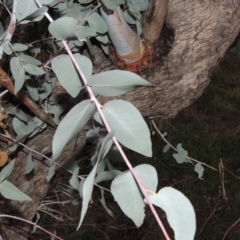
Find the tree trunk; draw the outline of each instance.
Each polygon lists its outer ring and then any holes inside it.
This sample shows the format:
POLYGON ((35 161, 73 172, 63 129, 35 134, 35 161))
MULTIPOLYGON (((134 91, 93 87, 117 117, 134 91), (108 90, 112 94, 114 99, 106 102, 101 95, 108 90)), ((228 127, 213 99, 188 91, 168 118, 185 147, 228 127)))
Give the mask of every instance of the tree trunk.
MULTIPOLYGON (((195 0, 189 1, 169 0, 165 27, 159 39, 155 44, 153 57, 151 66, 146 69, 139 69, 140 75, 157 87, 151 88, 140 88, 134 91, 119 97, 132 103, 139 109, 144 116, 150 119, 159 118, 172 118, 180 111, 194 102, 202 93, 209 83, 212 69, 216 66, 227 50, 231 45, 238 34, 240 29, 240 0, 234 0, 217 1, 213 0, 195 0)), ((31 179, 27 181, 24 175, 24 165, 27 154, 21 153, 17 156, 16 166, 9 180, 13 182, 20 189, 34 200, 28 203, 24 202, 8 201, 9 215, 13 210, 15 215, 31 220, 37 209, 39 202, 47 193, 49 186, 45 179, 48 168, 42 161, 35 161, 35 172, 31 179)), ((52 130, 47 130, 28 143, 30 147, 41 151, 43 147, 51 145, 52 135, 52 130)), ((105 71, 109 69, 114 69, 112 63, 106 58, 99 48, 96 53, 95 72, 105 71)), ((16 232, 9 233, 9 228, 1 227, 5 234, 5 239, 27 239, 23 236, 19 236, 16 232)), ((62 158, 62 162, 68 153, 65 151, 62 158)), ((110 99, 101 98, 101 101, 105 102, 110 99)), ((21 228, 18 221, 15 225, 21 228)))

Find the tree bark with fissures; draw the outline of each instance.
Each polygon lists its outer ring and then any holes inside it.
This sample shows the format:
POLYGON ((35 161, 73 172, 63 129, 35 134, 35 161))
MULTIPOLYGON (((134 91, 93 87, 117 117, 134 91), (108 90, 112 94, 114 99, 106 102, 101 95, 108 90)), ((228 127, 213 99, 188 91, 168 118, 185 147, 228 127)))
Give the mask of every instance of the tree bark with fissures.
MULTIPOLYGON (((202 93, 209 83, 211 72, 231 45, 238 34, 240 29, 240 2, 236 0, 214 1, 216 0, 195 0, 189 1, 169 0, 165 26, 161 35, 153 47, 152 63, 148 68, 140 69, 141 76, 156 86, 149 88, 139 88, 136 90, 119 97, 134 104, 141 112, 144 117, 151 118, 172 118, 180 111, 194 102, 202 93)), ((26 154, 20 152, 16 160, 15 168, 9 179, 14 184, 21 190, 32 198, 33 202, 21 202, 9 201, 8 209, 13 209, 18 216, 31 220, 38 207, 39 202, 46 194, 49 188, 49 184, 45 180, 49 167, 40 161, 36 161, 34 175, 29 181, 24 174, 24 169, 26 154)), ((41 152, 44 147, 51 144, 53 131, 48 129, 32 140, 28 142, 28 146, 41 152)), ((104 55, 99 48, 96 52, 95 73, 115 68, 111 62, 104 55)), ((1 226, 9 240, 10 239, 17 239, 21 240, 26 238, 17 234, 17 231, 10 233, 8 228, 1 226)), ((63 156, 60 161, 62 164, 67 158, 63 157, 69 155, 69 148, 68 152, 64 151, 63 156)), ((152 16, 145 16, 143 23, 154 15, 151 11, 152 16)), ((18 222, 14 225, 21 228, 22 223, 18 222)), ((99 98, 103 103, 110 99, 99 98)))

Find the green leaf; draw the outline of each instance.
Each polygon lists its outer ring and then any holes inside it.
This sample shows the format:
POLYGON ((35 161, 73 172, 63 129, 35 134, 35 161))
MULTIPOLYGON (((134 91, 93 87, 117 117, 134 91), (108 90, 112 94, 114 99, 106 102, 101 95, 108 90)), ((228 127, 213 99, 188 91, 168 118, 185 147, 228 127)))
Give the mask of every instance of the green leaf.
POLYGON ((166 213, 168 222, 173 230, 174 230, 175 240, 193 240, 195 235, 196 227, 196 218, 194 210, 192 205, 190 201, 179 191, 171 187, 164 187, 156 194, 148 196, 153 204, 161 208, 166 213))
POLYGON ((24 51, 28 49, 28 46, 20 43, 14 43, 13 46, 14 51, 24 51))
POLYGON ((52 68, 55 73, 61 84, 67 91, 72 97, 76 97, 80 91, 82 86, 79 76, 69 56, 67 55, 61 55, 52 59, 52 68))
POLYGON ((101 1, 106 8, 111 10, 115 10, 119 5, 125 4, 125 0, 101 0, 101 1))
POLYGON ((27 125, 20 120, 18 118, 14 117, 12 123, 14 131, 19 135, 22 136, 26 135, 28 132, 27 125))
POLYGON ((35 66, 41 65, 41 61, 38 60, 28 55, 26 55, 22 53, 18 55, 20 56, 19 57, 21 61, 25 64, 30 64, 37 65, 35 66))
MULTIPOLYGON (((130 149, 146 156, 151 157, 152 155, 152 147, 150 136, 150 132, 147 125, 141 115, 139 111, 131 104, 125 101, 121 100, 114 100, 106 103, 103 108, 103 112, 111 129, 113 130, 118 141, 126 147, 130 149)), ((99 120, 99 112, 94 115, 95 120, 102 124, 99 120)))
POLYGON ((37 211, 36 214, 36 219, 34 223, 36 224, 33 226, 33 230, 32 230, 31 234, 35 232, 37 228, 37 224, 40 218, 40 215, 37 211))
MULTIPOLYGON (((136 226, 139 227, 142 225, 145 215, 145 205, 142 194, 140 191, 138 186, 135 180, 130 171, 125 172, 119 175, 112 181, 111 188, 111 192, 113 195, 115 200, 123 211, 125 215, 132 219, 136 226)), ((146 189, 150 190, 155 192, 157 188, 158 180, 157 172, 153 166, 146 164, 141 164, 143 165, 135 166, 134 170, 145 188, 146 189)))
POLYGON ((33 75, 38 75, 36 76, 40 75, 45 74, 45 71, 42 69, 32 64, 28 64, 24 65, 24 70, 29 73, 33 75))
POLYGON ((27 91, 29 95, 34 101, 38 101, 39 100, 39 96, 37 88, 36 83, 33 79, 27 79, 25 82, 25 84, 27 91))
POLYGON ((86 100, 81 102, 71 109, 68 113, 60 123, 55 133, 53 138, 52 149, 53 154, 51 164, 53 164, 58 158, 61 154, 64 148, 74 136, 76 136, 84 126, 93 114, 95 110, 95 106, 90 100, 86 100))
POLYGON ((76 40, 78 39, 77 34, 77 20, 73 18, 69 17, 61 17, 56 20, 49 25, 48 29, 52 36, 60 40, 76 40))
POLYGON ((26 163, 25 166, 25 174, 29 174, 33 169, 34 167, 34 163, 32 157, 32 151, 30 151, 27 157, 26 163))
POLYGON ((31 14, 35 12, 38 8, 35 2, 36 1, 28 0, 18 0, 16 8, 16 13, 17 19, 18 21, 22 21, 21 24, 22 23, 26 23, 30 21, 23 21, 22 20, 26 19, 24 18, 31 14))
POLYGON ((99 199, 102 205, 110 216, 114 218, 114 215, 111 210, 107 207, 104 196, 104 190, 101 188, 100 187, 101 193, 101 199, 99 199))
POLYGON ((100 35, 96 36, 96 39, 100 42, 106 44, 108 44, 109 40, 107 35, 106 34, 104 35, 100 35))
POLYGON ((11 55, 12 53, 12 47, 11 49, 12 46, 9 40, 5 40, 7 41, 3 41, 2 46, 3 50, 7 55, 11 55))
POLYGON ((46 178, 47 181, 49 182, 54 175, 55 174, 56 166, 56 162, 55 162, 50 166, 47 177, 46 178))
POLYGON ((78 177, 79 171, 79 167, 76 167, 74 170, 74 171, 70 180, 69 181, 70 185, 75 189, 78 190, 79 186, 79 181, 78 177))
POLYGON ((168 144, 167 143, 164 147, 163 152, 164 153, 168 152, 170 148, 170 145, 168 144))
POLYGON ((20 108, 4 107, 4 112, 8 114, 14 115, 15 116, 19 119, 25 122, 27 122, 27 120, 28 120, 26 115, 20 108))
POLYGON ((98 174, 96 178, 95 179, 95 183, 99 183, 103 181, 107 181, 112 179, 119 175, 122 172, 118 170, 113 170, 111 171, 104 171, 98 174))
POLYGON ((108 144, 109 141, 112 141, 112 133, 107 133, 109 134, 105 137, 103 143, 102 141, 102 146, 100 150, 99 156, 92 170, 85 180, 81 189, 81 184, 80 182, 79 189, 79 195, 83 197, 81 213, 79 224, 77 228, 77 230, 79 229, 82 223, 85 216, 92 193, 94 184, 94 181, 98 165, 98 163, 101 159, 101 155, 103 154, 104 150, 104 149, 108 144))
POLYGON ((88 84, 91 86, 94 93, 104 96, 117 96, 127 92, 135 89, 140 86, 153 86, 153 85, 142 78, 138 75, 134 73, 128 71, 118 70, 110 70, 110 71, 99 73, 91 76, 88 80, 88 84))
POLYGON ((0 182, 1 182, 5 179, 11 174, 13 167, 15 163, 15 159, 11 161, 1 170, 0 175, 0 182))
POLYGON ((90 28, 92 28, 96 30, 96 32, 101 33, 102 33, 102 34, 107 32, 108 28, 106 23, 100 15, 94 12, 87 18, 88 23, 90 28))
POLYGON ((97 33, 95 29, 89 27, 78 25, 77 26, 77 34, 78 40, 81 40, 86 38, 87 37, 92 37, 97 35, 97 33))
POLYGON ((15 80, 14 93, 15 94, 21 89, 24 83, 25 79, 25 71, 21 63, 19 58, 15 57, 12 57, 10 61, 10 68, 12 73, 15 80))
POLYGON ((136 10, 140 11, 144 11, 148 8, 149 2, 149 0, 128 0, 128 5, 131 4, 129 5, 133 5, 136 10))
POLYGON ((42 7, 40 8, 39 8, 35 11, 29 15, 25 16, 24 19, 25 20, 24 23, 26 23, 30 21, 32 21, 36 22, 42 20, 42 17, 43 19, 45 13, 47 13, 48 9, 47 7, 42 7))
POLYGON ((32 201, 32 199, 28 196, 22 192, 15 186, 10 182, 6 180, 4 180, 0 185, 0 191, 2 195, 6 198, 11 200, 24 201, 32 201))
POLYGON ((201 165, 203 164, 197 163, 194 168, 194 171, 198 173, 198 178, 202 180, 203 180, 202 175, 203 177, 204 170, 203 166, 201 165))

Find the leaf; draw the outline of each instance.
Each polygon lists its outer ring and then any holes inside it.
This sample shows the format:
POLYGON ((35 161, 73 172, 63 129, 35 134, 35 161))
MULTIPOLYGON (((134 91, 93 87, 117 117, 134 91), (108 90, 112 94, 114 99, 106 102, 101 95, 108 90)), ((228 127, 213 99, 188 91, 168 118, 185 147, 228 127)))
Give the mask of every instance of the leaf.
POLYGON ((16 8, 16 14, 18 21, 21 21, 23 22, 20 23, 26 23, 30 21, 23 21, 21 20, 26 19, 24 18, 31 14, 35 12, 38 8, 35 2, 36 1, 28 0, 18 0, 16 8))
POLYGON ((78 190, 79 186, 78 173, 79 175, 79 167, 76 167, 74 170, 74 171, 70 180, 69 181, 70 185, 75 189, 78 190))
POLYGON ((49 25, 48 29, 52 36, 60 40, 76 40, 78 39, 77 34, 77 20, 73 18, 69 17, 61 17, 56 20, 49 25))
POLYGON ((24 51, 28 49, 28 46, 24 44, 18 43, 14 43, 13 46, 14 51, 24 51))
POLYGON ((110 216, 114 218, 114 215, 111 210, 107 207, 104 196, 104 190, 101 188, 100 187, 101 193, 101 199, 99 199, 102 205, 110 216))
POLYGON ((27 128, 27 125, 20 120, 18 118, 14 117, 12 123, 14 131, 19 135, 22 136, 26 135, 29 132, 27 128))
POLYGON ((30 64, 37 65, 35 66, 41 65, 41 61, 39 61, 39 60, 32 57, 28 55, 26 55, 22 53, 18 55, 20 56, 19 57, 21 61, 25 64, 30 64))
POLYGON ((111 10, 115 10, 119 5, 125 4, 125 0, 101 0, 101 1, 106 8, 111 10))
POLYGON ((3 40, 2 46, 3 50, 7 55, 11 55, 12 53, 12 47, 11 49, 12 46, 9 40, 5 40, 4 42, 3 40))
POLYGON ((25 84, 27 91, 29 95, 34 101, 38 101, 39 100, 39 96, 36 84, 34 80, 32 79, 27 79, 25 82, 25 84))
POLYGON ((112 133, 107 133, 109 134, 105 137, 103 143, 102 141, 102 146, 100 150, 99 156, 92 170, 85 180, 81 190, 81 184, 80 182, 79 189, 79 195, 83 197, 81 213, 80 220, 78 225, 77 230, 79 229, 82 223, 85 216, 92 193, 94 184, 94 181, 98 165, 98 163, 101 159, 102 152, 104 152, 104 149, 108 142, 111 141, 112 135, 112 133))
MULTIPOLYGON (((143 197, 135 180, 130 171, 125 172, 119 175, 112 181, 111 188, 111 192, 113 195, 115 200, 123 211, 125 215, 132 219, 136 226, 139 227, 142 225, 145 215, 145 205, 143 197)), ((157 188, 158 180, 157 172, 153 166, 146 164, 135 166, 134 170, 136 174, 145 188, 146 189, 150 190, 155 192, 157 188)))
POLYGON ((106 34, 104 35, 100 35, 96 36, 96 39, 102 43, 107 44, 108 44, 109 40, 107 35, 106 34))
POLYGON ((104 96, 117 96, 127 92, 135 89, 140 86, 154 86, 136 74, 128 71, 118 70, 111 70, 109 71, 100 73, 93 75, 88 79, 88 83, 91 87, 94 93, 104 96))
POLYGON ((48 9, 47 7, 43 7, 39 8, 35 11, 29 15, 25 16, 24 19, 25 20, 24 23, 27 23, 29 21, 39 21, 43 18, 45 13, 47 13, 48 9))
POLYGON ((149 0, 132 0, 128 1, 128 6, 129 4, 129 3, 134 6, 135 9, 139 11, 144 11, 148 8, 149 2, 149 0))
POLYGON ((102 34, 107 32, 108 28, 106 23, 100 15, 94 12, 89 16, 88 16, 87 20, 90 28, 92 28, 96 30, 96 32, 101 33, 102 33, 102 34))
POLYGON ((95 183, 99 183, 103 181, 107 181, 112 179, 119 175, 122 172, 118 170, 113 170, 111 171, 104 171, 98 174, 96 178, 95 179, 95 183))
POLYGON ((164 153, 168 152, 170 148, 171 148, 169 144, 167 144, 164 146, 163 153, 164 153))
POLYGON ((11 161, 1 170, 0 175, 0 182, 1 182, 5 179, 11 174, 13 167, 15 163, 15 159, 11 161))
POLYGON ((15 108, 14 111, 14 115, 19 119, 25 122, 27 122, 28 119, 27 118, 26 114, 19 108, 15 108))
POLYGON ((32 151, 30 151, 27 157, 26 163, 25 166, 25 174, 29 174, 33 169, 34 167, 34 163, 32 157, 32 151))
POLYGON ((24 65, 24 70, 29 73, 33 75, 38 75, 36 76, 40 75, 45 74, 45 71, 42 69, 32 64, 28 64, 24 65))
POLYGON ((196 227, 196 218, 194 210, 192 205, 190 201, 179 191, 171 187, 164 187, 156 194, 148 196, 153 204, 161 208, 166 213, 168 222, 173 230, 174 230, 175 240, 193 240, 195 235, 196 227))
POLYGON ((15 94, 21 89, 24 83, 25 79, 25 71, 21 63, 19 58, 15 57, 12 57, 10 61, 10 68, 12 73, 15 80, 14 93, 15 94))
POLYGON ((37 224, 40 218, 40 215, 37 211, 36 214, 36 219, 34 223, 36 224, 33 226, 33 230, 32 230, 31 234, 35 232, 37 228, 37 224))
MULTIPOLYGON (((152 150, 151 145, 152 147, 150 136, 150 132, 147 125, 141 115, 139 111, 131 104, 125 101, 121 100, 114 100, 106 103, 103 108, 103 112, 106 119, 110 127, 114 132, 116 139, 126 147, 130 149, 146 156, 151 157, 152 155, 152 150)), ((99 121, 99 113, 95 113, 94 117, 96 121, 99 121)))
MULTIPOLYGON (((61 84, 67 91, 72 97, 76 97, 79 93, 81 89, 82 85, 79 75, 76 70, 69 56, 67 55, 61 55, 54 58, 53 58, 52 62, 52 66, 53 70, 55 73, 61 84)), ((83 72, 86 77, 90 77, 92 73, 92 65, 91 61, 87 58, 78 54, 73 54, 76 59, 76 60, 83 72)))
POLYGON ((203 166, 199 163, 197 163, 194 168, 194 171, 198 173, 198 178, 202 180, 203 180, 202 175, 203 177, 204 170, 203 166))
POLYGON ((61 154, 64 148, 74 136, 76 136, 84 126, 93 114, 95 110, 95 106, 90 100, 86 100, 81 102, 71 109, 68 113, 60 123, 54 135, 52 145, 52 150, 53 154, 51 164, 53 164, 58 158, 61 154))
POLYGON ((4 180, 4 181, 0 183, 0 191, 3 196, 8 199, 20 201, 32 201, 32 199, 28 196, 22 192, 15 186, 10 182, 6 180, 4 180))
POLYGON ((48 182, 49 182, 54 175, 55 173, 56 167, 56 163, 54 163, 50 166, 47 177, 46 178, 48 182))

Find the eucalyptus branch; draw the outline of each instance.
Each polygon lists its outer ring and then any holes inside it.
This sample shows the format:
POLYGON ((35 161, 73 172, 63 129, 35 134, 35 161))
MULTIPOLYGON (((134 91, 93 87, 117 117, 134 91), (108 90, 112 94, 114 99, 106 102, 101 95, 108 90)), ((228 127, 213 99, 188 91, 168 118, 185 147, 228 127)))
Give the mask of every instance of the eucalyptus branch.
MULTIPOLYGON (((152 125, 153 125, 155 129, 159 134, 161 137, 165 142, 167 144, 175 151, 178 152, 178 150, 168 141, 167 140, 159 130, 155 124, 156 123, 152 120, 150 121, 152 125)), ((193 158, 186 156, 185 158, 189 160, 190 162, 193 161, 197 163, 201 163, 200 164, 205 166, 215 171, 217 171, 217 169, 203 162, 201 162, 193 158)))
MULTIPOLYGON (((147 192, 136 173, 127 157, 121 147, 119 143, 115 137, 112 138, 115 144, 129 169, 137 183, 149 206, 152 212, 162 231, 164 235, 167 240, 171 240, 166 230, 163 225, 162 221, 161 221, 148 196, 147 192)), ((66 41, 62 41, 62 42, 77 70, 77 71, 81 77, 86 88, 89 94, 91 101, 95 104, 101 118, 106 128, 109 133, 111 132, 111 129, 104 115, 102 110, 102 106, 98 101, 93 92, 90 86, 88 86, 86 78, 78 64, 69 47, 66 41)), ((50 20, 48 21, 53 22, 53 20, 49 14, 45 12, 45 16, 50 20)), ((38 1, 40 0, 35 0, 38 6, 42 8, 42 4, 38 1)))
POLYGON ((0 218, 10 218, 25 222, 38 228, 45 232, 51 236, 59 240, 65 240, 61 238, 45 229, 33 222, 22 218, 10 215, 2 214, 0 214, 0 218))

